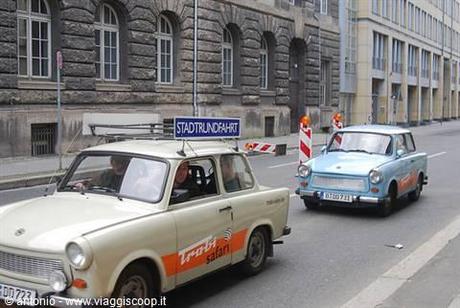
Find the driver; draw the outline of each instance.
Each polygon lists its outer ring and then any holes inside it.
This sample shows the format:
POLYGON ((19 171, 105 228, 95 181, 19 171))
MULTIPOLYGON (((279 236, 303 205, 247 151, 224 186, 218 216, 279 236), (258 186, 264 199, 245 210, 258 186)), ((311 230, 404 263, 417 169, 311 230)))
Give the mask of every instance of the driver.
POLYGON ((189 171, 189 163, 190 162, 186 161, 181 163, 177 170, 174 181, 173 188, 173 192, 175 188, 176 189, 183 189, 188 190, 189 196, 189 198, 194 198, 192 197, 198 196, 202 194, 200 189, 193 179, 191 177, 188 171, 189 171))

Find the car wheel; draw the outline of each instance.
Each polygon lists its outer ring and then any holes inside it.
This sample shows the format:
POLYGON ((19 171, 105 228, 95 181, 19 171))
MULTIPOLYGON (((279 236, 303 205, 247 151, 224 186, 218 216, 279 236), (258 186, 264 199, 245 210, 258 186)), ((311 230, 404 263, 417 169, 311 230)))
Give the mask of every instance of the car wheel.
POLYGON ((409 200, 413 201, 417 201, 419 198, 422 190, 423 184, 423 178, 421 174, 420 174, 417 182, 416 189, 408 194, 408 196, 409 200))
MULTIPOLYGON (((112 295, 113 298, 139 299, 152 298, 158 296, 158 290, 155 285, 153 278, 147 268, 143 265, 138 263, 133 264, 128 266, 121 274, 116 284, 114 291, 112 295)), ((126 307, 148 307, 144 306, 132 305, 126 307)))
POLYGON ((318 209, 319 205, 319 203, 305 200, 303 200, 304 202, 305 207, 309 210, 314 210, 318 209))
POLYGON ((396 187, 395 185, 391 185, 389 191, 389 196, 387 200, 382 204, 379 206, 378 211, 379 216, 384 217, 385 217, 389 216, 392 212, 394 207, 395 207, 397 200, 397 192, 396 187))
POLYGON ((266 231, 262 228, 256 228, 252 233, 250 237, 248 242, 246 259, 242 262, 242 269, 245 274, 250 275, 255 275, 262 271, 266 261, 268 253, 268 236, 266 231))

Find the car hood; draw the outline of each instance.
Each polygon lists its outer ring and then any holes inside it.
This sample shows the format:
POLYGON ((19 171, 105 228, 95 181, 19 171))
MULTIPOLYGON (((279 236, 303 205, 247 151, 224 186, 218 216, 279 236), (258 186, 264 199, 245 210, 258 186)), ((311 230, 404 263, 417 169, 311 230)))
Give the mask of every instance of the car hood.
POLYGON ((351 152, 330 152, 319 156, 312 161, 311 166, 314 173, 328 173, 352 175, 367 176, 371 170, 391 160, 391 157, 382 155, 351 152))
POLYGON ((51 196, 42 197, 5 206, 0 208, 0 245, 17 248, 50 252, 62 252, 68 242, 83 234, 131 219, 160 211, 151 204, 149 208, 136 201, 126 200, 121 201, 114 197, 91 194, 82 195, 77 193, 59 193, 51 196))

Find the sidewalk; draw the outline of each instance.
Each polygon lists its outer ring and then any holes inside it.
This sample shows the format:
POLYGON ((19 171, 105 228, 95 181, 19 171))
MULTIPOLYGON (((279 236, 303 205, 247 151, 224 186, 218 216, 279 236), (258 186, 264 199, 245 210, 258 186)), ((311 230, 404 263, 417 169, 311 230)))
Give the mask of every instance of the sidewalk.
POLYGON ((380 308, 394 308, 399 307, 430 308, 435 307, 456 308, 460 308, 460 236, 452 240, 433 258, 420 270, 414 276, 410 278, 391 296, 378 306, 380 308))
MULTIPOLYGON (((0 190, 22 187, 25 187, 48 183, 51 178, 55 175, 62 175, 62 171, 58 172, 59 162, 57 155, 37 158, 25 157, 0 159, 0 190)), ((242 139, 237 142, 242 149, 245 143, 256 142, 261 142, 275 144, 286 144, 288 150, 292 150, 298 148, 298 134, 293 134, 286 136, 260 138, 242 139)), ((313 145, 317 146, 325 144, 329 134, 322 133, 313 135, 313 145)), ((63 169, 68 168, 76 155, 76 153, 63 155, 62 165, 63 169)))

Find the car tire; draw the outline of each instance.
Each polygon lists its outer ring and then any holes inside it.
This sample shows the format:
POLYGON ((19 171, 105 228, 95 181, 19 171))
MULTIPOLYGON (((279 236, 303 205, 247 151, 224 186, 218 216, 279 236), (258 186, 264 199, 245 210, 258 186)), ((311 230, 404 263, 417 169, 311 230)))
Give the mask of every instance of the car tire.
POLYGON ((387 200, 382 204, 380 205, 378 209, 378 213, 380 217, 386 217, 390 215, 396 205, 397 199, 397 190, 395 185, 391 185, 389 191, 389 196, 387 200))
POLYGON ((264 228, 256 228, 249 237, 247 249, 246 258, 241 264, 241 268, 244 274, 251 276, 255 275, 262 271, 266 261, 268 255, 269 247, 269 240, 267 232, 264 228))
MULTIPOLYGON (((159 292, 157 287, 154 282, 153 278, 148 269, 143 264, 139 263, 134 263, 125 268, 121 274, 118 279, 114 290, 112 294, 112 298, 153 298, 158 296, 159 292)), ((145 305, 141 307, 149 307, 145 305)))
POLYGON ((319 205, 320 204, 316 202, 306 201, 308 200, 303 200, 304 202, 305 207, 309 210, 314 210, 318 209, 319 205))
POLYGON ((423 178, 421 174, 420 174, 417 182, 416 189, 408 194, 408 197, 410 201, 416 201, 420 198, 421 192, 423 188, 423 178))

